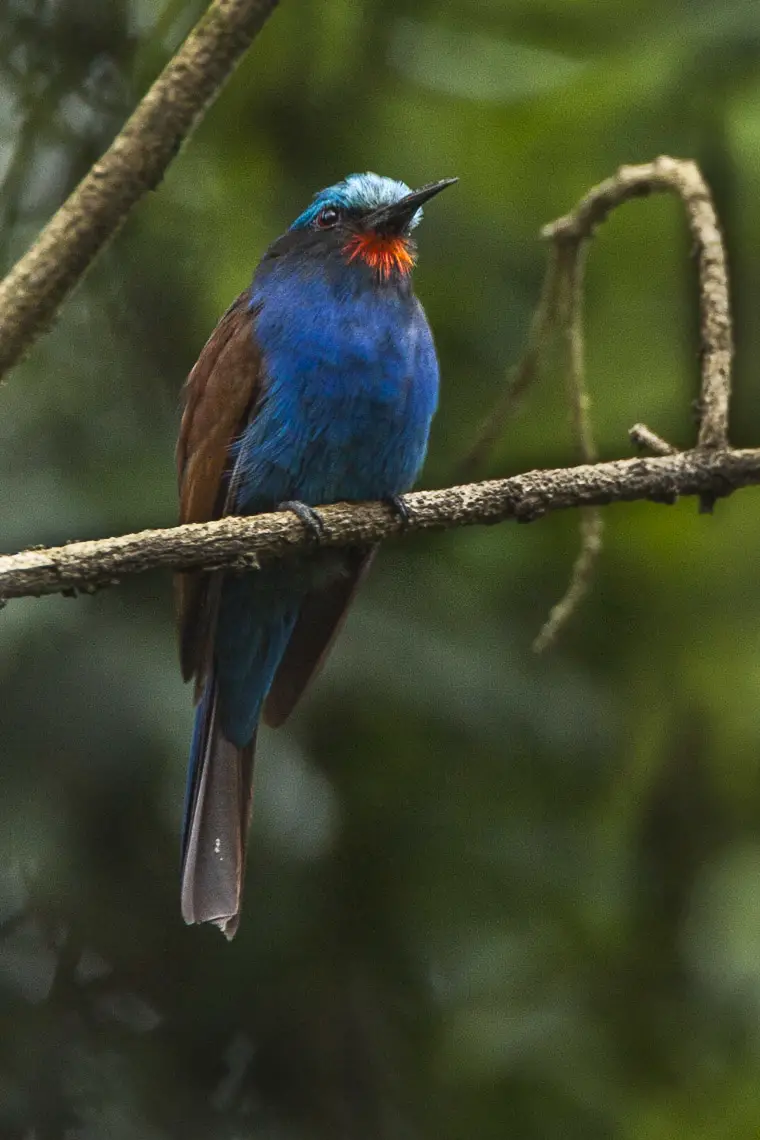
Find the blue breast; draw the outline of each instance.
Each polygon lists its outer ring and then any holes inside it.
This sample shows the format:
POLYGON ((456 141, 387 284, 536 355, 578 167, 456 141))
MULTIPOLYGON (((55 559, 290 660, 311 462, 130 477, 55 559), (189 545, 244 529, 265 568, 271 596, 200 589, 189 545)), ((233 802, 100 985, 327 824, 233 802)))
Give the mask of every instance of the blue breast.
POLYGON ((290 498, 313 504, 346 499, 376 499, 400 493, 412 486, 424 461, 431 419, 437 404, 438 366, 431 334, 420 304, 405 285, 377 284, 363 268, 308 259, 301 261, 279 258, 262 264, 253 283, 254 335, 261 351, 265 376, 261 401, 256 415, 237 444, 237 510, 246 513, 269 508, 290 498))

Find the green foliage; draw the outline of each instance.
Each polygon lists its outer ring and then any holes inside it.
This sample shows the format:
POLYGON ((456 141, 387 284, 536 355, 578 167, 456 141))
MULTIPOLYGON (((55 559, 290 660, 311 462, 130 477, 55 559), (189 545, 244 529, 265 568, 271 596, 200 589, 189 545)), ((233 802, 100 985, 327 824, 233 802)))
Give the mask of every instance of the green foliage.
MULTIPOLYGON (((407 539, 385 549, 325 671, 286 731, 262 736, 245 916, 235 943, 181 925, 177 893, 178 834, 192 706, 176 664, 169 579, 156 573, 92 598, 12 602, 0 616, 0 1135, 9 1137, 400 1138, 563 1140, 755 1140, 760 1130, 760 536, 756 490, 744 491, 701 518, 694 503, 610 507, 605 550, 592 595, 551 656, 535 661, 529 643, 564 584, 577 541, 574 517, 407 539)), ((622 162, 644 162, 663 152, 696 158, 714 189, 728 238, 739 347, 733 441, 757 445, 760 429, 754 360, 759 353, 760 19, 756 3, 503 1, 285 0, 200 130, 64 310, 57 326, 0 391, 0 532, 5 550, 173 523, 177 392, 205 337, 271 241, 324 183, 367 167, 417 184, 456 173, 461 184, 427 212, 416 282, 438 340, 445 384, 424 482, 447 484, 522 345, 545 265, 537 230, 622 162)), ((102 149, 203 6, 200 2, 4 0, 0 14, 0 259, 7 267, 102 149)), ((602 230, 590 254, 587 300, 589 382, 602 455, 628 455, 627 427, 640 418, 679 446, 691 442, 698 369, 694 277, 683 220, 672 200, 630 203, 602 230)), ((506 430, 487 474, 574 461, 561 380, 552 369, 506 430)))

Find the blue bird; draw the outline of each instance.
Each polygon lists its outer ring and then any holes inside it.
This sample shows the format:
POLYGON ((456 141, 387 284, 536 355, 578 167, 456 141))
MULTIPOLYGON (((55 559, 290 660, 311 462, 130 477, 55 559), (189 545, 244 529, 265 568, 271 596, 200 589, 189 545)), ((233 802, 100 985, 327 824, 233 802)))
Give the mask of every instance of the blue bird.
MULTIPOLYGON (((413 192, 404 183, 369 173, 352 175, 321 193, 264 255, 250 286, 224 314, 187 379, 177 453, 181 522, 199 522, 229 514, 253 514, 282 508, 294 510, 316 534, 319 525, 309 507, 337 501, 395 500, 414 483, 423 463, 438 394, 439 371, 431 331, 410 283, 417 252, 411 234, 421 219, 421 205, 457 180, 448 178, 413 192)), ((195 679, 197 708, 190 756, 182 848, 182 914, 187 923, 213 922, 231 939, 239 923, 258 722, 276 726, 284 722, 329 650, 349 604, 374 555, 374 549, 319 549, 317 542, 303 557, 249 573, 182 574, 177 577, 181 662, 184 679, 195 679)))

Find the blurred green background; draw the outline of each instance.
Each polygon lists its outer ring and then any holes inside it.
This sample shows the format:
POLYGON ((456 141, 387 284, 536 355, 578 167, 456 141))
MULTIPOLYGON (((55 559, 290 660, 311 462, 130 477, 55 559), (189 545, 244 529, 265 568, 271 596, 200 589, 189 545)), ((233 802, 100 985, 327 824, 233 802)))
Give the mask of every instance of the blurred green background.
MULTIPOLYGON (((550 656, 536 660, 529 644, 564 585, 577 543, 575 516, 419 537, 387 544, 326 669, 287 729, 262 735, 245 912, 236 941, 181 924, 178 894, 179 826, 193 701, 178 677, 169 576, 148 574, 90 598, 12 601, 0 616, 0 1130, 1 1138, 280 1140, 554 1140, 756 1140, 760 1133, 760 620, 758 491, 746 490, 699 518, 694 502, 609 508, 606 546, 592 594, 550 656)), ((321 187, 354 170, 372 169, 416 184, 456 174, 461 185, 430 208, 421 232, 417 287, 438 339, 444 386, 423 485, 446 486, 523 344, 546 258, 536 232, 620 163, 648 161, 663 152, 696 158, 714 189, 731 256, 738 350, 732 441, 747 446, 760 441, 756 364, 760 347, 760 15, 756 1, 422 0, 284 0, 198 133, 0 393, 0 538, 4 551, 173 523, 177 514, 173 454, 180 384, 221 311, 246 284, 263 250, 321 187)), ((0 263, 8 268, 111 138, 205 6, 197 0, 3 0, 0 11, 0 263)), ((639 418, 682 447, 691 441, 698 369, 694 269, 678 203, 658 198, 627 205, 605 226, 591 252, 587 296, 589 380, 602 456, 630 455, 627 428, 639 418)), ((483 475, 574 462, 562 378, 555 367, 523 402, 483 475)))

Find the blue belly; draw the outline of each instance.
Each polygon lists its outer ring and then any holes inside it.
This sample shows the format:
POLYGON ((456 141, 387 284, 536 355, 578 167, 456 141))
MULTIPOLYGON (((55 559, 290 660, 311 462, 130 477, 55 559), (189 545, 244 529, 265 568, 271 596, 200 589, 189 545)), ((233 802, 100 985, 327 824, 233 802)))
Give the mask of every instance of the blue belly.
POLYGON ((283 500, 296 499, 312 504, 343 500, 375 499, 401 493, 412 486, 425 459, 430 423, 437 404, 438 367, 431 335, 422 308, 410 292, 388 285, 377 285, 350 266, 333 275, 295 270, 285 263, 265 269, 262 280, 254 282, 252 306, 259 309, 253 330, 264 361, 265 389, 256 415, 237 445, 237 510, 244 514, 270 508, 283 500))
MULTIPOLYGON (((234 447, 235 508, 240 514, 269 510, 288 499, 314 505, 342 500, 372 500, 402 493, 414 483, 424 460, 430 424, 437 403, 438 367, 430 332, 422 309, 410 292, 373 284, 364 273, 342 265, 337 275, 264 262, 254 283, 252 306, 255 312, 254 335, 262 355, 264 380, 261 397, 252 420, 234 447)), ((252 739, 263 702, 296 621, 304 596, 328 576, 342 571, 339 555, 326 564, 325 554, 250 574, 226 576, 222 587, 215 644, 215 659, 221 725, 227 738, 242 748, 252 739)))

